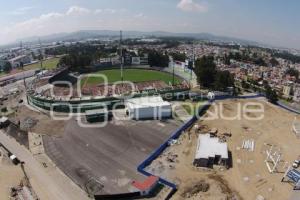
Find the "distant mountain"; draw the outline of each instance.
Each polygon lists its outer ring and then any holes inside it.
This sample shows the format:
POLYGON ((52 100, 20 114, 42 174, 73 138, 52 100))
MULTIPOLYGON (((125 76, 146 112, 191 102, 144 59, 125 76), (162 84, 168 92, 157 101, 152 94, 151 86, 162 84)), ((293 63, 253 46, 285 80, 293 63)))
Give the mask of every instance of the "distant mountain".
MULTIPOLYGON (((45 36, 37 36, 21 39, 14 43, 19 45, 20 41, 27 43, 37 43, 39 38, 44 42, 68 41, 76 41, 90 39, 113 38, 119 37, 120 32, 111 30, 83 30, 69 33, 61 33, 53 34, 45 36)), ((193 38, 201 40, 215 41, 226 42, 235 42, 248 45, 259 45, 258 42, 242 39, 230 37, 222 36, 218 36, 213 34, 207 33, 176 33, 160 31, 149 32, 135 31, 123 31, 123 38, 146 37, 152 36, 159 37, 186 37, 193 38)))

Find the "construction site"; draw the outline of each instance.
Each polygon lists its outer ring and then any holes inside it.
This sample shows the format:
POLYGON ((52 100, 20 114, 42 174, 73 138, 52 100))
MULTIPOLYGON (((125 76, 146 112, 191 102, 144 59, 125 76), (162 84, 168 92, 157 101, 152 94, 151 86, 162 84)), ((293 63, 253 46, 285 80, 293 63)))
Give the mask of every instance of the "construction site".
MULTIPOLYGON (((146 169, 149 173, 154 174, 176 184, 178 190, 171 199, 224 199, 265 200, 270 199, 274 200, 291 199, 296 199, 298 191, 293 189, 297 186, 299 176, 297 175, 299 164, 298 159, 300 154, 295 147, 299 146, 300 142, 293 130, 293 124, 295 120, 300 120, 296 115, 267 102, 263 99, 240 99, 217 101, 213 104, 205 115, 192 126, 189 130, 185 132, 175 141, 155 160, 146 169), (213 138, 217 138, 222 143, 226 143, 228 147, 228 161, 226 165, 221 164, 215 161, 221 156, 213 157, 213 167, 198 167, 194 165, 196 157, 198 138, 208 133, 213 138), (215 108, 215 106, 223 105, 223 116, 232 117, 238 113, 238 104, 243 105, 247 103, 258 103, 264 106, 264 115, 263 119, 256 121, 244 119, 238 120, 226 120, 221 118, 210 120, 205 119, 215 108)), ((262 113, 247 113, 247 115, 254 117, 262 113)))
MULTIPOLYGON (((188 115, 182 120, 170 117, 173 112, 181 118, 186 112, 180 101, 167 101, 161 97, 138 97, 124 101, 124 107, 112 110, 95 109, 72 115, 67 119, 67 112, 54 112, 65 120, 55 120, 43 106, 51 104, 47 98, 31 98, 31 93, 26 93, 21 81, 6 88, 6 97, 2 101, 7 110, 1 110, 3 116, 0 122, 4 125, 7 120, 11 123, 2 128, 1 138, 21 145, 21 149, 13 149, 20 154, 25 152, 29 163, 14 165, 13 159, 18 158, 7 150, 1 153, 2 157, 1 167, 3 172, 3 177, 10 174, 18 174, 5 180, 3 194, 14 199, 47 199, 47 192, 36 183, 51 183, 51 188, 56 194, 64 195, 63 190, 72 190, 73 199, 93 198, 100 199, 115 199, 120 196, 129 195, 153 199, 193 199, 268 200, 297 199, 300 184, 299 155, 295 147, 300 145, 299 136, 299 116, 270 103, 264 97, 246 98, 233 98, 229 96, 221 100, 206 99, 203 105, 194 107, 194 115, 198 110, 204 111, 198 118, 188 115), (83 120, 87 125, 99 125, 99 116, 110 112, 114 117, 103 127, 86 127, 79 124, 83 120), (166 108, 167 119, 153 120, 153 108, 166 108), (44 101, 41 107, 35 105, 29 100, 44 101), (244 107, 248 103, 249 109, 242 113, 240 107, 244 107), (260 109, 260 112, 251 112, 251 109, 260 109), (137 118, 136 113, 142 114, 142 119, 137 118), (58 184, 61 191, 54 191, 58 184), (216 111, 217 117, 210 118, 216 111), (133 119, 125 120, 131 114, 133 119), (213 104, 206 107, 207 101, 213 104), (88 123, 88 119, 95 122, 88 123), (237 118, 240 113, 244 115, 237 118)), ((37 84, 40 92, 46 91, 42 84, 37 84)), ((31 80, 26 83, 29 88, 34 85, 31 80)), ((88 100, 92 105, 97 98, 88 100)), ((179 94, 186 90, 181 88, 179 94)), ((80 101, 87 101, 83 97, 80 101)))

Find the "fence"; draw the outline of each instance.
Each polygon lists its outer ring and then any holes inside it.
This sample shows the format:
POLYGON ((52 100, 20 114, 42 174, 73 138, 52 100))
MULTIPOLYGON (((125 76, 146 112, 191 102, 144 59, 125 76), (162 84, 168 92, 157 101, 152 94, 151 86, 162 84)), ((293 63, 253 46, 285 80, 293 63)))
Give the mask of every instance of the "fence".
POLYGON ((277 106, 278 106, 286 110, 296 114, 300 114, 300 111, 297 110, 290 107, 286 105, 285 105, 279 101, 277 102, 277 106))
MULTIPOLYGON (((146 176, 151 176, 152 174, 144 170, 147 166, 151 164, 153 160, 155 160, 168 146, 168 142, 171 140, 177 139, 177 138, 195 122, 196 122, 198 118, 195 116, 188 121, 179 128, 176 130, 174 132, 168 140, 164 142, 161 146, 152 153, 151 153, 149 157, 145 160, 137 167, 137 171, 141 173, 146 176)), ((168 199, 177 191, 177 187, 175 184, 168 181, 160 177, 159 180, 160 183, 172 188, 172 190, 170 194, 168 195, 167 199, 168 199)), ((210 100, 210 101, 201 107, 198 112, 199 112, 199 115, 203 115, 208 108, 209 108, 211 104, 214 100, 210 100)))
POLYGON ((141 197, 141 196, 140 192, 134 192, 132 193, 124 193, 120 194, 104 195, 96 195, 94 196, 95 200, 112 200, 129 199, 136 199, 141 197))
MULTIPOLYGON (((53 98, 49 98, 43 97, 37 95, 33 95, 27 94, 27 97, 29 104, 33 105, 48 111, 53 110, 56 112, 62 112, 71 113, 69 112, 77 113, 78 111, 83 112, 87 110, 99 109, 104 107, 105 104, 108 108, 108 109, 112 109, 115 104, 123 102, 124 98, 127 98, 125 97, 119 97, 121 98, 113 97, 105 97, 100 99, 94 98, 75 100, 57 100, 53 98), (79 105, 82 108, 78 109, 79 105)), ((132 97, 135 98, 145 96, 161 95, 164 99, 165 96, 169 96, 169 94, 176 95, 176 93, 185 92, 189 90, 188 88, 184 89, 177 89, 162 91, 136 94, 132 97)))

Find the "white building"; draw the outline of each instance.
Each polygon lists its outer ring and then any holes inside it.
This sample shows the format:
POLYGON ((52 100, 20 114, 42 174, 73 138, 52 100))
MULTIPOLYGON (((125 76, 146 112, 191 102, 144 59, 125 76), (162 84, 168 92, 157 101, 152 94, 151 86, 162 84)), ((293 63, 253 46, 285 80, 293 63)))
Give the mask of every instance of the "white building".
POLYGON ((214 164, 228 166, 229 155, 228 154, 228 148, 227 143, 223 143, 219 141, 219 138, 215 137, 211 137, 209 133, 204 135, 199 135, 198 140, 198 142, 195 156, 194 163, 193 164, 198 167, 210 167, 212 168, 214 164))
POLYGON ((10 123, 7 117, 1 117, 0 120, 0 129, 7 127, 9 124, 10 123))
POLYGON ((30 57, 26 55, 20 55, 22 56, 18 56, 9 60, 9 61, 11 64, 12 68, 17 68, 21 66, 21 63, 26 64, 32 63, 31 62, 31 57, 30 57))
POLYGON ((152 97, 147 97, 135 98, 129 99, 125 101, 125 105, 127 110, 127 115, 132 119, 138 120, 141 119, 158 119, 167 118, 171 117, 172 113, 172 108, 170 103, 166 101, 163 100, 162 97, 158 96, 154 96, 152 97))
POLYGON ((295 84, 293 90, 294 94, 293 97, 293 101, 298 102, 300 102, 300 84, 295 84))

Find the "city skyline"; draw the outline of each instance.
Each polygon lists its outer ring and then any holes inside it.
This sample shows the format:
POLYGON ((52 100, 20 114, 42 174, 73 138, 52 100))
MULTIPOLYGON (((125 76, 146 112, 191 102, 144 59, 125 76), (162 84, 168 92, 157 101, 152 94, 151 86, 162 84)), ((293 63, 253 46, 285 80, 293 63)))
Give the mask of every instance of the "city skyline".
POLYGON ((184 33, 200 33, 205 32, 223 36, 235 37, 272 45, 300 49, 299 27, 295 26, 300 16, 297 12, 300 3, 294 0, 290 0, 288 3, 277 0, 272 1, 268 0, 264 1, 229 0, 225 1, 211 0, 169 0, 161 1, 155 0, 151 1, 139 0, 123 0, 121 3, 117 0, 95 0, 85 1, 79 0, 45 1, 31 0, 25 1, 17 0, 13 0, 8 2, 0 1, 2 5, 0 9, 0 24, 2 28, 0 35, 0 44, 7 44, 23 38, 35 36, 41 36, 64 32, 71 32, 81 30, 114 30, 161 31, 184 33))

